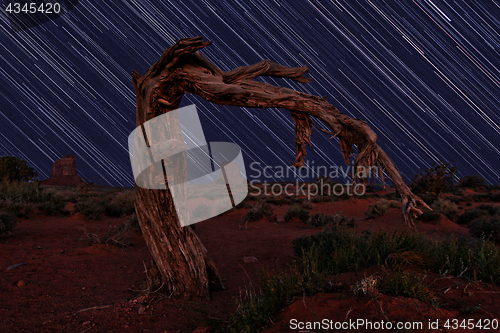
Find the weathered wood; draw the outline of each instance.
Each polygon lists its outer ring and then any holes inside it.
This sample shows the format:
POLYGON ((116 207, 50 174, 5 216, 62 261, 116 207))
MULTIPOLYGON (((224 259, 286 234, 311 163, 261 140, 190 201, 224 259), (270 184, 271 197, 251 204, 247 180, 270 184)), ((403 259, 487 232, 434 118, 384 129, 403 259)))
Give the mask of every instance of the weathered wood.
MULTIPOLYGON (((308 71, 307 66, 295 68, 284 66, 265 60, 253 65, 240 67, 227 72, 221 70, 197 50, 211 44, 199 37, 183 39, 165 50, 159 61, 152 65, 143 77, 136 72, 132 73, 137 100, 137 126, 159 115, 177 109, 184 93, 191 93, 217 104, 256 108, 282 108, 290 111, 295 124, 296 159, 293 166, 302 167, 312 132, 312 117, 320 120, 330 128, 332 132, 321 130, 339 138, 342 153, 348 165, 355 145, 358 152, 353 167, 377 167, 384 168, 402 199, 403 214, 408 225, 413 226, 413 219, 422 213, 418 206, 429 208, 418 196, 414 195, 404 182, 397 168, 385 152, 376 144, 377 136, 363 120, 352 118, 342 113, 323 98, 303 93, 290 89, 253 81, 257 76, 267 76, 289 78, 302 83, 307 83, 312 80, 303 75, 308 71)), ((190 228, 180 228, 169 189, 163 191, 157 190, 148 190, 136 187, 136 205, 140 224, 152 255, 166 289, 176 295, 207 295, 210 280, 214 282, 214 286, 222 287, 216 268, 208 257, 204 247, 190 228)))

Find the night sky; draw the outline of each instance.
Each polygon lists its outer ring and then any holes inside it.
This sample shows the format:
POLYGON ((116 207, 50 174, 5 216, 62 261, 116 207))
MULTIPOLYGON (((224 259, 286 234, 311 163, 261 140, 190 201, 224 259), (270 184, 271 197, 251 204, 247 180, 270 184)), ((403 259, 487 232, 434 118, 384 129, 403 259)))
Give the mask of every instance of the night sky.
MULTIPOLYGON (((0 155, 13 155, 25 160, 37 170, 40 179, 49 178, 54 161, 68 154, 76 155, 79 176, 100 185, 131 186, 133 181, 127 145, 127 137, 135 127, 135 95, 130 74, 134 69, 143 75, 148 67, 158 60, 164 49, 184 37, 202 36, 214 43, 201 51, 223 71, 268 59, 287 66, 308 66, 313 83, 301 84, 291 80, 264 78, 258 80, 320 96, 348 115, 365 120, 378 135, 378 144, 390 155, 408 182, 418 172, 438 161, 444 160, 459 168, 459 176, 479 174, 491 183, 499 183, 500 171, 499 143, 500 125, 500 0, 457 1, 431 0, 396 1, 391 0, 229 1, 102 1, 81 1, 66 14, 35 28, 14 32, 3 10, 0 19, 0 155)), ((250 109, 213 105, 195 96, 185 95, 181 106, 197 104, 207 141, 232 141, 242 148, 246 164, 257 161, 263 166, 289 166, 295 159, 293 123, 287 109, 250 109)), ((307 161, 316 165, 344 165, 337 139, 327 140, 329 136, 314 129, 312 137, 313 150, 308 149, 307 161)))

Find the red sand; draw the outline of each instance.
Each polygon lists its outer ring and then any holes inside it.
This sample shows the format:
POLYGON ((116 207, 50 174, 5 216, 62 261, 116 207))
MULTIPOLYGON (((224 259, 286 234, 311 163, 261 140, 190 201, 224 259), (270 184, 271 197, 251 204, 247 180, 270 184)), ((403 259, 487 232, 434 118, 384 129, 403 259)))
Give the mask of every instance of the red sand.
MULTIPOLYGON (((134 245, 123 249, 110 245, 88 245, 78 240, 84 234, 80 227, 86 225, 90 231, 125 222, 124 218, 104 218, 99 221, 87 221, 80 215, 50 217, 36 214, 30 219, 20 221, 14 236, 0 241, 0 332, 192 332, 210 318, 225 318, 235 310, 235 299, 243 298, 247 290, 259 290, 260 270, 287 266, 293 257, 291 243, 294 238, 319 232, 321 228, 313 229, 301 222, 271 223, 265 219, 248 223, 246 231, 239 222, 246 209, 238 209, 196 225, 196 231, 217 266, 228 290, 212 293, 212 299, 202 302, 167 299, 153 302, 149 299, 137 298, 138 290, 146 279, 144 263, 149 266, 151 257, 140 234, 134 230, 129 233, 128 240, 134 245), (27 263, 10 270, 5 269, 17 263, 27 263)), ((356 275, 352 273, 339 275, 335 281, 338 292, 299 298, 275 319, 275 324, 266 332, 289 332, 290 319, 308 321, 326 318, 337 321, 355 318, 374 320, 426 320, 432 318, 450 319, 457 318, 475 319, 500 318, 500 307, 496 305, 500 288, 481 283, 470 283, 461 279, 430 275, 426 278, 441 305, 437 307, 413 299, 380 295, 378 304, 368 297, 354 297, 349 287, 362 277, 378 272, 376 267, 356 275), (472 314, 464 314, 459 310, 479 304, 481 308, 472 314)), ((358 199, 316 204, 310 213, 322 212, 329 214, 339 211, 348 216, 355 217, 359 232, 367 229, 399 230, 405 228, 401 212, 396 207, 384 216, 371 220, 364 220, 364 212, 376 199, 358 199)), ((430 236, 439 237, 453 233, 467 235, 469 230, 442 217, 438 224, 417 223, 417 229, 430 236)), ((284 216, 288 205, 275 208, 275 214, 284 216)))

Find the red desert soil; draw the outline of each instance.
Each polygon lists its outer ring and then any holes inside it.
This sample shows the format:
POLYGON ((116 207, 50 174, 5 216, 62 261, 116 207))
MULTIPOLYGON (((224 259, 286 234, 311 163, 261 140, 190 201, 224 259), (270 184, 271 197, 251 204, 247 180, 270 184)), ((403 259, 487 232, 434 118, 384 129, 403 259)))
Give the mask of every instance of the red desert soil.
MULTIPOLYGON (((218 267, 227 289, 212 294, 212 299, 203 301, 166 299, 158 301, 138 297, 146 279, 144 265, 149 266, 151 257, 139 232, 131 230, 127 237, 132 246, 121 248, 111 245, 88 245, 78 239, 84 236, 83 226, 92 231, 124 223, 126 218, 103 218, 98 221, 85 220, 80 214, 53 217, 35 214, 29 219, 21 219, 14 236, 0 241, 0 332, 191 332, 204 325, 209 318, 226 318, 235 310, 235 301, 244 295, 246 290, 259 290, 260 271, 267 269, 287 267, 293 256, 291 241, 302 235, 309 235, 319 232, 322 228, 314 229, 296 220, 286 223, 272 223, 265 219, 248 223, 246 231, 239 222, 247 209, 236 209, 225 214, 197 224, 195 230, 218 267), (13 264, 26 264, 7 270, 13 264)), ((342 274, 333 281, 336 292, 300 298, 284 309, 268 332, 290 332, 289 320, 310 321, 326 319, 337 321, 361 318, 374 321, 387 320, 421 320, 427 323, 428 319, 473 319, 500 318, 500 308, 497 304, 500 288, 482 283, 471 283, 465 280, 434 275, 425 277, 442 305, 436 306, 413 299, 381 295, 376 303, 370 297, 354 297, 349 287, 362 277, 377 273, 375 268, 358 273, 357 278, 354 273, 342 274), (459 310, 478 305, 480 309, 471 314, 464 314, 459 310)), ((329 203, 314 204, 311 213, 322 212, 329 215, 338 211, 356 219, 358 233, 364 230, 403 230, 405 226, 400 209, 392 209, 384 216, 371 220, 363 219, 369 204, 379 199, 352 199, 329 203)), ((417 223, 417 230, 433 237, 440 237, 452 234, 467 235, 469 230, 442 217, 438 224, 417 223)), ((275 214, 283 217, 288 206, 275 207, 275 214)))

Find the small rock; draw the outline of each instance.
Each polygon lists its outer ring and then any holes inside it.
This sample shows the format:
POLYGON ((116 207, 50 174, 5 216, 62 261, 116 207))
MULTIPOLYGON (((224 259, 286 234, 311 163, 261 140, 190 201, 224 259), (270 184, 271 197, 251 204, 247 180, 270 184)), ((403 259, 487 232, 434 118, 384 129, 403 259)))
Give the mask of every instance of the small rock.
POLYGON ((212 327, 208 326, 201 326, 197 328, 192 332, 195 333, 209 333, 212 329, 212 327))
POLYGON ((91 324, 91 321, 86 321, 81 324, 84 326, 91 324))
POLYGON ((141 306, 138 310, 138 314, 142 314, 145 310, 146 308, 143 306, 141 306))
POLYGON ((18 287, 22 287, 26 286, 26 282, 24 280, 20 280, 17 284, 18 287))
POLYGON ((285 223, 284 217, 282 216, 277 216, 276 221, 278 223, 285 223))
POLYGON ((256 257, 250 256, 246 256, 248 257, 244 257, 243 260, 246 263, 256 262, 258 261, 256 257))

